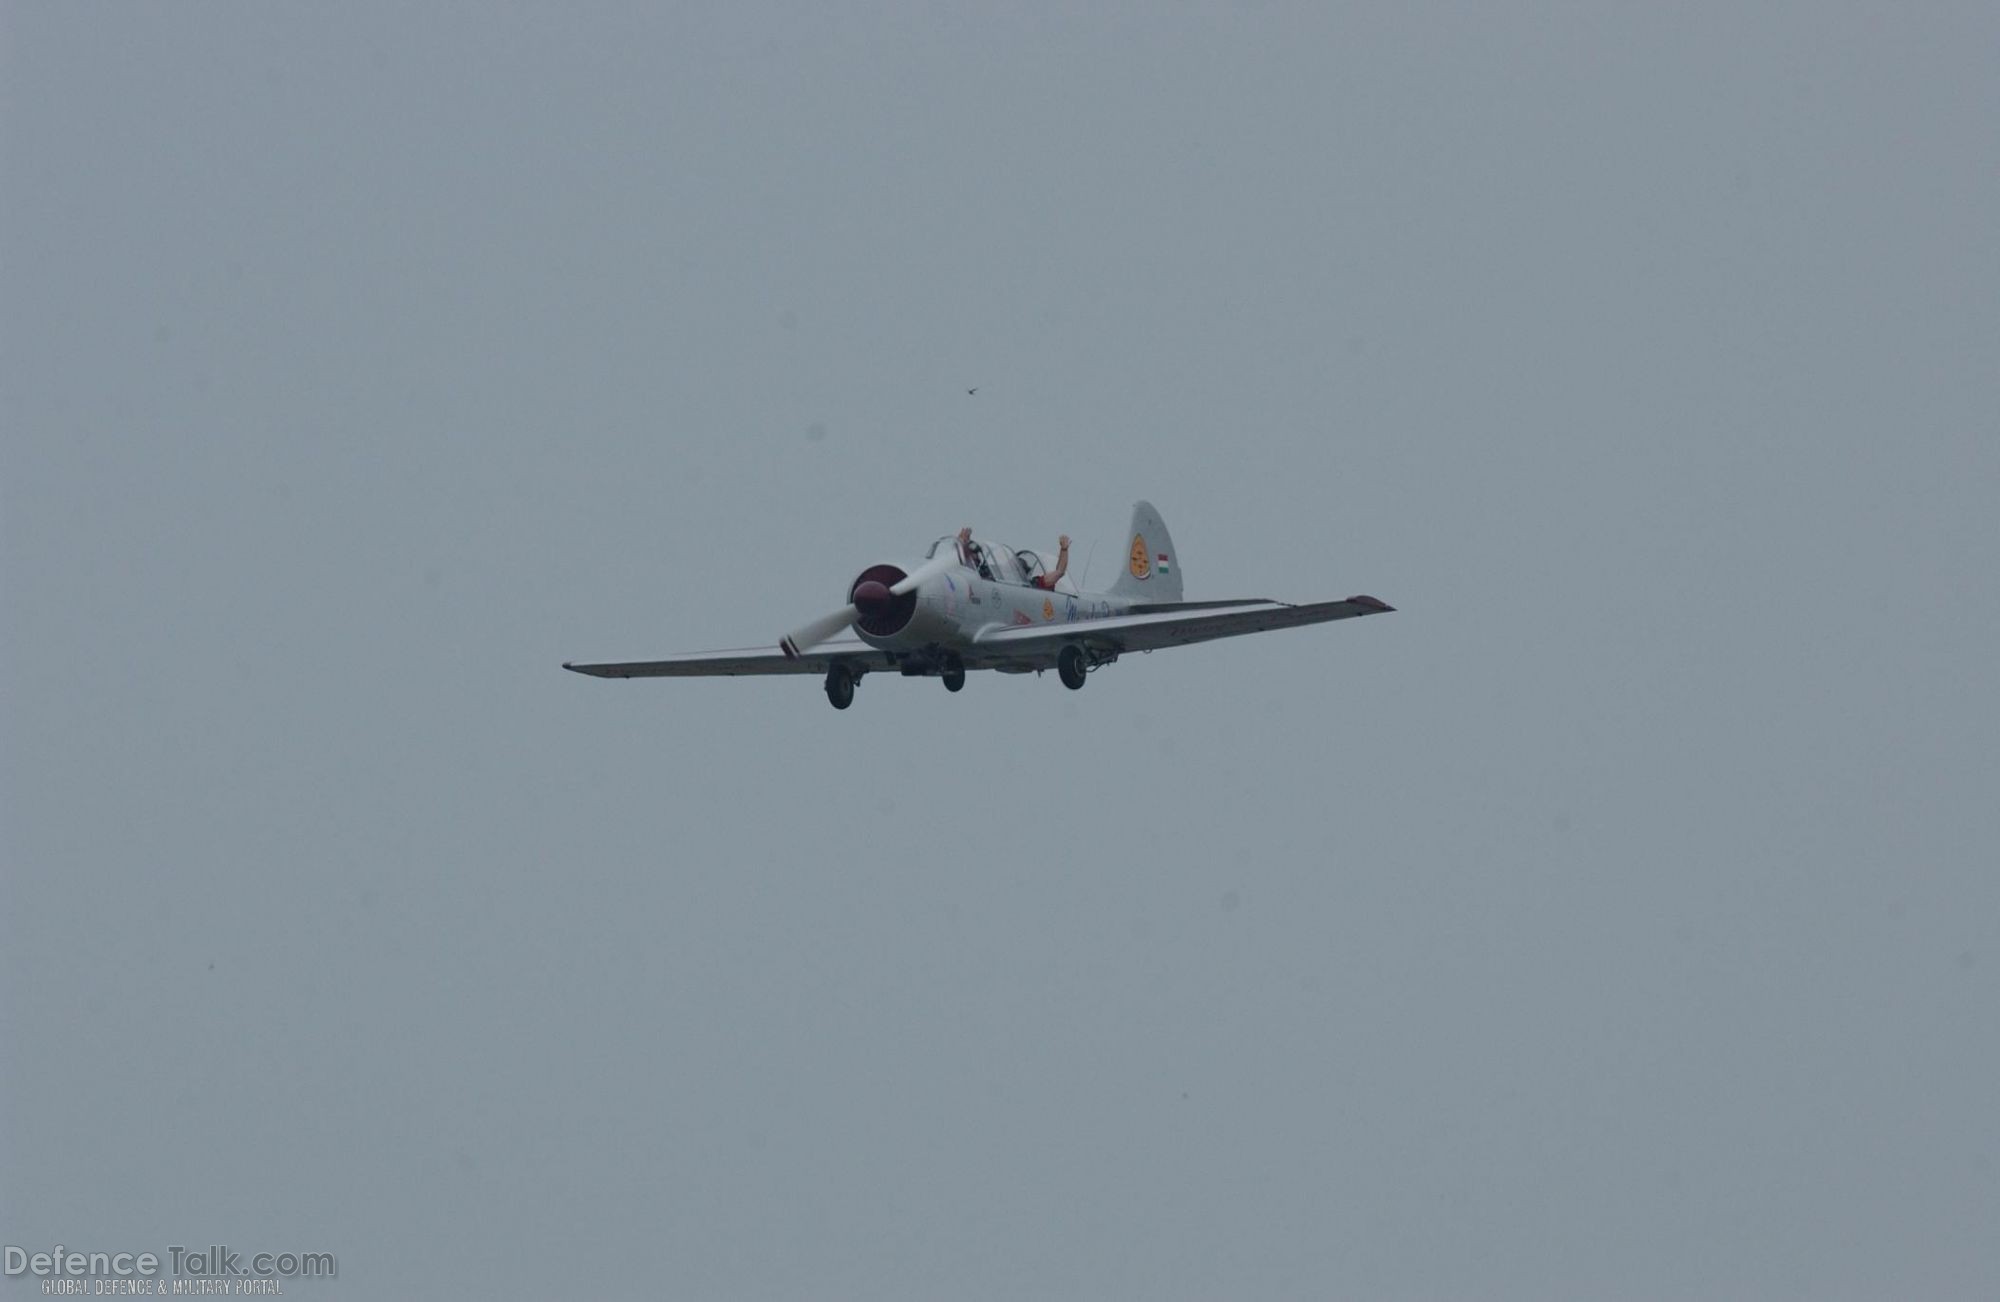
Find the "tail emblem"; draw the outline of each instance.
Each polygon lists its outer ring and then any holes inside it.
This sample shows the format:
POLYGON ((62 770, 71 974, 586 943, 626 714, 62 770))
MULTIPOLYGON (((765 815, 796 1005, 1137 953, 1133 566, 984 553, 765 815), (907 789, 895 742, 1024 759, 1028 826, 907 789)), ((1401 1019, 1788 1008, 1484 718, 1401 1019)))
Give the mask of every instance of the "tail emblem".
POLYGON ((1149 550, 1142 534, 1135 534, 1132 541, 1130 553, 1129 572, 1135 579, 1144 580, 1150 577, 1152 566, 1149 550))

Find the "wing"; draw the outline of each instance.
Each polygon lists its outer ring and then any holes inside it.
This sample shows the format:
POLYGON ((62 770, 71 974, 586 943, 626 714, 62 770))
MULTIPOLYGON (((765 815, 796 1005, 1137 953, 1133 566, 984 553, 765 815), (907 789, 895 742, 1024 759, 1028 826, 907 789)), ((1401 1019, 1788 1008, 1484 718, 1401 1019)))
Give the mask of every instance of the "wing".
POLYGON ((679 654, 655 661, 581 664, 565 662, 563 668, 579 673, 605 678, 727 676, 793 674, 824 674, 837 661, 861 670, 894 669, 891 659, 849 634, 824 643, 796 658, 788 658, 775 646, 679 654))
POLYGON ((1372 597, 1356 596, 1347 599, 1298 605, 1269 601, 1190 603, 1180 607, 1150 606, 1139 613, 1094 620, 993 628, 977 636, 975 653, 965 658, 970 667, 1048 668, 1054 664, 1058 648, 1071 641, 1098 650, 1114 652, 1146 651, 1227 637, 1388 612, 1394 608, 1372 597))

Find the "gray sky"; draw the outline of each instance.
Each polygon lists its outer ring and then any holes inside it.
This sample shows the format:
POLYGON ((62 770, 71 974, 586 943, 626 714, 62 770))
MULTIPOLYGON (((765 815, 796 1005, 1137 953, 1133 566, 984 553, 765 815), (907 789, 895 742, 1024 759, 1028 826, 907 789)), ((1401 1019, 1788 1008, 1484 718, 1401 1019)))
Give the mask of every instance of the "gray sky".
POLYGON ((1999 1294, 2000 645, 2000 100, 1993 5, 1044 7, 601 5, 560 7, 9 4, 0 67, 0 528, 4 542, 0 1239, 31 1248, 333 1250, 343 1278, 300 1295, 556 1297, 643 1286, 701 1298, 1972 1298, 1999 1294), (1134 497, 1173 525, 1191 597, 1380 595, 1395 616, 1131 658, 1072 694, 1047 678, 870 683, 837 715, 811 680, 603 683, 557 664, 768 641, 831 606, 855 571, 960 526, 1040 548, 1067 530, 1103 579, 1134 497))

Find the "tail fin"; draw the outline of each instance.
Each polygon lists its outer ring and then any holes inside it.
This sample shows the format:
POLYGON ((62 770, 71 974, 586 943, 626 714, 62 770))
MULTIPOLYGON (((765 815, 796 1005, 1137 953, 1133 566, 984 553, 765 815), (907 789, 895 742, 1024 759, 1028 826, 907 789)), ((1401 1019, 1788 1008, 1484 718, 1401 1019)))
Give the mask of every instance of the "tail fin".
POLYGON ((1109 589, 1110 594, 1151 603, 1168 603, 1182 600, 1182 577, 1180 560, 1161 516, 1149 502, 1135 502, 1116 580, 1109 589))

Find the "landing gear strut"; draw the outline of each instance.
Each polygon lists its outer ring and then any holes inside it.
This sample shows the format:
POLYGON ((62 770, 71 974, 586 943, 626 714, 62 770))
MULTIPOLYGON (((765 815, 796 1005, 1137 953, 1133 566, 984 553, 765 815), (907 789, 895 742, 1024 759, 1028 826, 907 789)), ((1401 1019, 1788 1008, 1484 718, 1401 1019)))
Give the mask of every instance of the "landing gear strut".
POLYGON ((955 693, 962 689, 965 682, 966 670, 961 660, 956 656, 947 656, 942 663, 940 675, 946 690, 955 693))
POLYGON ((1073 690, 1082 688, 1085 682, 1088 665, 1084 649, 1077 644, 1071 643, 1060 648, 1057 658, 1057 666, 1060 679, 1065 686, 1073 690))
POLYGON ((852 705, 857 677, 844 665, 836 663, 829 668, 825 683, 825 690, 829 701, 833 708, 843 710, 852 705))

